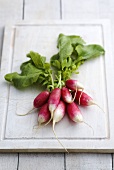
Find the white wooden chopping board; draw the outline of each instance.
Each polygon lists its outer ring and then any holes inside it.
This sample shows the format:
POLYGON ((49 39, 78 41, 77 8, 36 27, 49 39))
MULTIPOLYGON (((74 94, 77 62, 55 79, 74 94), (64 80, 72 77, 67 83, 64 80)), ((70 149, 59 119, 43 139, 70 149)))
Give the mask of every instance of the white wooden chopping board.
POLYGON ((89 44, 99 44, 103 46, 106 52, 105 55, 85 62, 79 69, 79 75, 73 75, 73 78, 78 80, 83 83, 86 90, 103 109, 105 112, 104 114, 97 106, 85 107, 87 108, 80 107, 85 121, 87 123, 93 128, 94 132, 84 123, 74 123, 70 121, 67 114, 62 121, 55 125, 55 129, 58 137, 65 147, 71 152, 114 152, 114 96, 113 92, 114 82, 114 61, 111 52, 111 40, 110 23, 106 20, 94 20, 90 21, 50 21, 22 22, 5 28, 3 50, 1 63, 0 88, 0 152, 4 151, 37 152, 64 152, 64 150, 55 138, 53 133, 51 124, 46 127, 39 130, 33 129, 33 126, 37 124, 37 111, 24 117, 18 116, 15 113, 32 108, 32 101, 43 88, 34 86, 23 90, 19 90, 5 81, 4 79, 4 75, 10 72, 20 72, 19 68, 21 63, 27 60, 26 55, 30 50, 35 51, 47 57, 47 62, 52 55, 57 53, 58 49, 56 48, 58 35, 61 33, 69 35, 79 35, 89 44))

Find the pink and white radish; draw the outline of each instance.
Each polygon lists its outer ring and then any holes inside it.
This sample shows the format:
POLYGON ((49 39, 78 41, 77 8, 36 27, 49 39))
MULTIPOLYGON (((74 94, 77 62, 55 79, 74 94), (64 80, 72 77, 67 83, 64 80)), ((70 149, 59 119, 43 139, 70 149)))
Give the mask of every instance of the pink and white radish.
POLYGON ((46 124, 46 125, 49 124, 53 117, 53 114, 58 105, 60 101, 61 95, 61 89, 60 88, 57 88, 53 89, 49 97, 48 102, 48 107, 51 114, 51 118, 50 119, 46 124))
POLYGON ((74 99, 72 99, 72 96, 68 88, 64 87, 61 89, 61 96, 64 102, 68 103, 72 103, 74 99))
POLYGON ((65 84, 66 84, 66 87, 71 90, 76 91, 79 89, 82 89, 83 91, 84 88, 82 84, 76 80, 70 79, 68 79, 65 84))
POLYGON ((33 102, 34 108, 38 108, 44 105, 48 100, 50 93, 48 91, 44 91, 42 92, 36 96, 36 97, 33 102))
POLYGON ((88 94, 79 90, 78 89, 77 94, 75 100, 79 105, 85 106, 96 105, 104 112, 102 108, 91 98, 88 94))
POLYGON ((53 113, 53 131, 56 138, 60 144, 66 151, 67 153, 68 151, 67 150, 59 140, 56 134, 54 129, 55 125, 55 123, 59 122, 64 116, 65 114, 65 103, 62 101, 60 101, 57 107, 53 113))
POLYGON ((35 124, 34 129, 37 129, 43 126, 43 124, 44 126, 46 122, 48 122, 51 116, 50 112, 48 108, 48 103, 45 104, 39 109, 38 114, 38 125, 36 125, 35 124))
MULTIPOLYGON (((89 126, 93 131, 93 128, 83 120, 83 118, 82 114, 80 110, 76 104, 77 103, 73 102, 69 104, 67 104, 67 112, 69 116, 69 118, 73 121, 77 123, 82 123, 82 122, 89 126)), ((94 135, 94 130, 93 133, 94 135)))
POLYGON ((38 122, 39 126, 44 123, 48 122, 51 116, 50 112, 48 108, 48 103, 47 103, 43 105, 40 109, 38 113, 38 122))

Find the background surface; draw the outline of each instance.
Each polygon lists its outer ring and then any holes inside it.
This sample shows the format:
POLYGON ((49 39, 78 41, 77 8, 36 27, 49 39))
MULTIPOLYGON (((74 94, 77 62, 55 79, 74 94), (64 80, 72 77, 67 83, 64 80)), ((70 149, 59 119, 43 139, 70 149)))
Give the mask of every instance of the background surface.
MULTIPOLYGON (((92 19, 107 18, 111 20, 111 26, 113 31, 114 27, 114 0, 79 0, 81 1, 75 0, 20 0, 0 0, 0 57, 2 54, 3 39, 4 27, 8 22, 14 22, 24 20, 37 20, 58 19, 62 20, 63 19, 92 19)), ((16 154, 8 153, 0 153, 0 170, 33 170, 31 169, 38 170, 53 170, 51 169, 58 170, 87 170, 91 169, 96 170, 112 170, 113 168, 114 154, 99 154, 93 153, 95 154, 85 153, 72 153, 68 154, 60 153, 52 153, 54 154, 48 153, 14 153, 16 154)), ((114 45, 114 34, 112 30, 112 42, 114 45)))

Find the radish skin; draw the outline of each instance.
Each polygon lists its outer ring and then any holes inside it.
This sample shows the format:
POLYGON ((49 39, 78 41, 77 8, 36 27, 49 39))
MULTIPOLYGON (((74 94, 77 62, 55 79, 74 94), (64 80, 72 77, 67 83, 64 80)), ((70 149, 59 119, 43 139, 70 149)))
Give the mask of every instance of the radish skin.
POLYGON ((48 100, 50 93, 48 91, 44 91, 42 92, 37 96, 36 97, 34 100, 33 104, 35 108, 38 108, 44 105, 48 100))
POLYGON ((64 102, 68 103, 72 103, 73 101, 72 96, 68 88, 64 87, 61 89, 61 95, 64 102))
POLYGON ((97 105, 104 113, 104 111, 92 98, 86 93, 79 90, 78 89, 77 94, 75 98, 75 100, 79 105, 86 106, 97 105))
POLYGON ((82 122, 83 122, 83 118, 80 110, 77 105, 73 102, 69 104, 67 104, 67 112, 71 120, 78 123, 79 121, 79 123, 82 122))
POLYGON ((83 120, 83 117, 80 110, 76 104, 77 103, 73 102, 69 104, 67 104, 67 112, 71 120, 77 123, 82 123, 83 122, 84 123, 92 129, 94 135, 94 133, 93 128, 83 120))
POLYGON ((51 118, 50 119, 46 124, 46 125, 50 123, 53 118, 53 114, 58 105, 60 101, 61 95, 61 89, 60 88, 57 88, 53 89, 49 97, 48 103, 48 107, 51 114, 51 118))
POLYGON ((49 121, 51 116, 51 114, 48 108, 48 103, 47 103, 43 105, 40 109, 38 113, 38 125, 35 125, 33 129, 38 129, 45 126, 45 123, 49 121))
POLYGON ((82 89, 83 91, 84 88, 82 84, 76 80, 70 79, 68 79, 65 84, 67 85, 65 86, 71 90, 73 90, 77 92, 78 89, 82 89))
POLYGON ((53 114, 53 131, 56 138, 60 144, 65 150, 65 151, 69 153, 68 151, 63 145, 58 138, 55 131, 54 126, 55 128, 55 123, 60 122, 58 121, 62 121, 60 120, 64 117, 65 113, 65 103, 62 101, 60 101, 56 109, 53 114))
POLYGON ((48 104, 47 103, 43 105, 40 109, 38 113, 38 125, 40 126, 42 124, 48 122, 46 121, 50 121, 49 120, 51 116, 51 115, 48 108, 48 104))

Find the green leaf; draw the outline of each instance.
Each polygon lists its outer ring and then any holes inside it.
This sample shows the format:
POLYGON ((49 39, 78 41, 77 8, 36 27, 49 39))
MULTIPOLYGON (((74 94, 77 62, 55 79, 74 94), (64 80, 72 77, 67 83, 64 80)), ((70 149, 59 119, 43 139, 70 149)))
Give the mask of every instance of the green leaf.
POLYGON ((42 71, 42 70, 37 68, 33 65, 31 63, 27 63, 22 66, 24 67, 21 67, 22 72, 21 75, 27 75, 36 73, 40 73, 41 75, 42 71))
POLYGON ((104 55, 105 51, 102 46, 94 44, 90 44, 92 45, 86 45, 88 46, 79 45, 75 47, 77 48, 75 48, 78 54, 78 59, 77 57, 76 63, 80 61, 89 59, 99 57, 97 56, 104 55))
POLYGON ((44 74, 42 71, 42 70, 36 68, 35 66, 28 62, 27 62, 22 65, 21 66, 21 70, 22 70, 21 74, 19 74, 16 72, 8 74, 5 75, 5 79, 8 81, 13 83, 15 87, 20 88, 26 87, 31 85, 36 82, 37 82, 39 75, 43 73, 44 74))
POLYGON ((6 74, 4 77, 6 81, 12 82, 14 77, 15 77, 19 74, 17 72, 13 72, 13 73, 6 74))
POLYGON ((73 52, 73 48, 71 44, 70 39, 66 36, 62 34, 60 34, 58 40, 58 45, 59 51, 60 61, 61 61, 68 58, 72 53, 73 52))
POLYGON ((64 69, 66 67, 70 67, 72 64, 72 60, 69 56, 68 58, 63 60, 62 62, 61 60, 62 69, 64 69))
POLYGON ((51 66, 53 66, 58 69, 61 69, 61 65, 59 59, 59 53, 58 53, 54 55, 53 55, 50 60, 51 66))
POLYGON ((76 46, 77 45, 81 44, 81 45, 85 44, 85 41, 79 36, 73 35, 69 35, 71 36, 67 36, 70 40, 72 45, 76 46))
POLYGON ((21 64, 20 69, 21 70, 29 63, 33 64, 32 63, 32 60, 30 58, 30 60, 25 62, 21 64))
POLYGON ((40 54, 32 51, 31 50, 29 54, 27 54, 27 57, 31 58, 32 61, 37 68, 43 69, 44 68, 45 60, 46 62, 46 57, 41 56, 40 54))
POLYGON ((80 44, 85 44, 85 41, 79 36, 73 35, 67 36, 63 34, 59 34, 57 47, 59 48, 59 52, 60 60, 61 61, 65 59, 66 59, 71 56, 74 50, 73 46, 74 47, 80 44))
POLYGON ((30 74, 26 76, 19 75, 19 74, 14 77, 13 78, 13 83, 15 87, 20 89, 26 87, 30 86, 31 85, 36 82, 37 82, 39 75, 40 74, 36 73, 34 74, 30 74))

